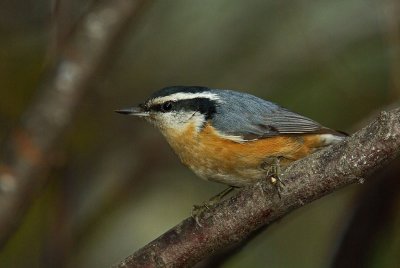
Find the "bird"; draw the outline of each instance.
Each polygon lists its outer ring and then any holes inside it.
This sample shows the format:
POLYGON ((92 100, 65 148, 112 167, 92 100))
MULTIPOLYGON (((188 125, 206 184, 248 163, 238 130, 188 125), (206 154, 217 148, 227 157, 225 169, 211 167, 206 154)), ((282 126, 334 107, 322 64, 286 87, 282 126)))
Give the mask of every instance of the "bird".
POLYGON ((252 184, 264 179, 272 172, 274 183, 279 175, 280 170, 292 162, 302 158, 324 147, 340 142, 346 137, 345 133, 328 128, 311 119, 282 107, 274 103, 244 92, 225 89, 218 89, 199 86, 169 86, 161 89, 152 94, 149 98, 137 106, 116 110, 117 113, 143 118, 158 128, 184 165, 188 167, 201 178, 207 180, 225 184, 231 187, 241 187, 252 184))

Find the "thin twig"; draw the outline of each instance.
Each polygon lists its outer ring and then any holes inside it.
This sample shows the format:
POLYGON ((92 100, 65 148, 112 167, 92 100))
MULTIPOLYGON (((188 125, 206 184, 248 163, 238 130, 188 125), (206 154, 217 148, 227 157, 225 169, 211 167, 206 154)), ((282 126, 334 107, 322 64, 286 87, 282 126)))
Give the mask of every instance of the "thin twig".
POLYGON ((198 226, 192 218, 188 218, 161 236, 122 261, 117 267, 181 267, 190 266, 212 253, 247 237, 254 231, 277 220, 293 210, 324 196, 340 188, 353 183, 363 182, 365 177, 380 168, 398 155, 400 150, 400 109, 396 109, 390 112, 382 112, 376 120, 344 141, 294 163, 288 168, 283 176, 286 185, 281 194, 281 200, 277 195, 273 187, 266 182, 261 182, 246 188, 239 192, 234 196, 199 216, 202 227, 198 226))

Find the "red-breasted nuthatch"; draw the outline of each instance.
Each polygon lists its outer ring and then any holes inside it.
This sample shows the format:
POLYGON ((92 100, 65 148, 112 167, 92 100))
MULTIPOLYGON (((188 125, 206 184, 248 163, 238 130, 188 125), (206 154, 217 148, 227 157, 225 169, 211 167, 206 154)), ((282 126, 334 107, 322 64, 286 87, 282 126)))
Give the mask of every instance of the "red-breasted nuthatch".
POLYGON ((266 170, 275 160, 279 160, 279 164, 284 166, 321 148, 341 141, 346 135, 325 127, 308 118, 290 111, 273 103, 245 93, 229 90, 213 89, 205 87, 185 86, 175 86, 162 89, 152 95, 148 100, 136 107, 120 110, 116 112, 142 117, 158 127, 182 162, 203 179, 214 181, 238 187, 253 183, 266 178, 266 170))

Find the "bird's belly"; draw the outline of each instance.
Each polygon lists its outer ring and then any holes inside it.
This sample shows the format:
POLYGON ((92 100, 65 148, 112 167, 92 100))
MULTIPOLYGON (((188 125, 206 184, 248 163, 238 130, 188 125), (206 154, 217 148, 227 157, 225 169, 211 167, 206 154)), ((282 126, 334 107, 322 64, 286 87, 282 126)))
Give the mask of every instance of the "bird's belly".
POLYGON ((189 166, 198 176, 204 179, 221 183, 232 186, 240 187, 257 182, 258 181, 266 176, 266 170, 258 169, 252 169, 248 168, 238 171, 234 170, 227 170, 220 168, 221 169, 205 168, 202 166, 189 166))
POLYGON ((234 186, 242 186, 253 183, 266 177, 269 165, 272 159, 279 157, 282 166, 307 155, 315 148, 319 139, 318 135, 288 136, 280 136, 251 141, 247 141, 241 143, 226 139, 220 137, 210 126, 206 126, 199 134, 194 129, 185 133, 178 138, 168 140, 174 150, 179 156, 182 162, 202 178, 234 186))

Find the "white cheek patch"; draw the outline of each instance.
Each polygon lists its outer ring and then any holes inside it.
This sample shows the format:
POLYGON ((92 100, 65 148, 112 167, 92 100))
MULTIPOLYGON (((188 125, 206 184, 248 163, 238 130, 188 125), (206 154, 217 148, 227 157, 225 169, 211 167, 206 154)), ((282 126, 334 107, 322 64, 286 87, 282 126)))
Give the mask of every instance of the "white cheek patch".
POLYGON ((189 119, 188 120, 189 124, 194 124, 196 131, 199 132, 204 125, 205 121, 206 123, 205 115, 200 113, 201 112, 193 112, 195 113, 191 113, 191 115, 189 119))
POLYGON ((193 99, 200 98, 206 98, 220 103, 222 102, 218 95, 210 92, 190 93, 179 92, 168 96, 160 97, 153 99, 150 104, 153 105, 157 104, 161 104, 167 101, 176 101, 193 99))
POLYGON ((194 125, 197 131, 199 132, 205 121, 205 116, 198 112, 178 111, 180 112, 171 112, 159 114, 157 120, 159 122, 161 130, 172 129, 177 132, 182 132, 186 131, 189 126, 194 125))

